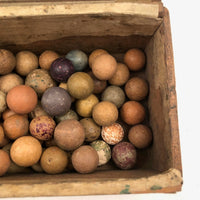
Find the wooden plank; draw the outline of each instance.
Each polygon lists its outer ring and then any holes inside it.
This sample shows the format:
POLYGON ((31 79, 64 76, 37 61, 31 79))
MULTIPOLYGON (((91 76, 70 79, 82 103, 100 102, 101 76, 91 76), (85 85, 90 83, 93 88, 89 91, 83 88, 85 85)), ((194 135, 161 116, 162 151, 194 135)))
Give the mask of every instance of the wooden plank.
POLYGON ((2 0, 0 3, 2 5, 7 3, 12 4, 10 3, 17 5, 22 5, 24 3, 28 3, 30 4, 35 3, 39 3, 37 2, 44 4, 52 4, 53 2, 54 6, 56 1, 56 4, 65 2, 63 3, 69 2, 67 3, 73 4, 75 1, 76 5, 78 3, 100 3, 98 2, 103 3, 122 3, 139 3, 151 5, 155 5, 159 7, 159 15, 157 16, 162 16, 163 9, 163 5, 161 1, 162 0, 88 0, 80 0, 76 1, 72 0, 2 0))
POLYGON ((66 37, 54 40, 49 40, 52 38, 46 38, 46 40, 41 40, 31 43, 29 43, 26 41, 21 44, 12 43, 8 42, 10 41, 0 42, 0 48, 5 48, 10 50, 15 54, 24 49, 29 50, 39 55, 44 51, 47 49, 51 49, 57 51, 60 55, 64 55, 68 52, 73 49, 80 49, 87 53, 89 55, 94 49, 99 48, 103 48, 105 49, 112 54, 120 53, 124 55, 124 52, 133 47, 144 48, 145 48, 146 44, 149 42, 150 38, 149 36, 144 36, 133 35, 129 36, 103 36, 105 37, 99 36, 78 36, 66 37))
POLYGON ((172 165, 171 142, 171 135, 169 113, 168 89, 167 80, 167 68, 165 60, 166 59, 165 54, 165 34, 168 30, 164 29, 163 23, 162 23, 149 42, 146 47, 145 50, 147 56, 146 77, 149 83, 150 92, 149 93, 148 100, 149 120, 150 126, 153 132, 153 144, 149 150, 148 163, 150 163, 152 168, 163 171, 169 169, 172 165))
POLYGON ((57 15, 92 14, 103 14, 107 13, 118 14, 122 14, 137 15, 157 18, 159 14, 159 4, 142 3, 122 2, 88 2, 88 1, 83 3, 79 2, 74 3, 72 2, 58 2, 54 3, 48 2, 39 3, 41 2, 27 3, 28 2, 22 3, 17 3, 7 4, 1 3, 0 12, 0 18, 16 17, 35 16, 57 15))
POLYGON ((17 17, 6 19, 2 18, 0 21, 0 31, 1 29, 0 37, 1 35, 0 45, 5 43, 8 44, 12 44, 16 45, 21 44, 27 44, 38 41, 53 40, 57 40, 65 37, 94 36, 128 36, 133 35, 148 36, 152 36, 163 20, 159 18, 147 18, 140 16, 125 15, 123 14, 119 15, 107 14, 82 15, 76 14, 78 15, 70 16, 71 15, 56 16, 26 17, 17 17))
POLYGON ((164 17, 163 22, 149 42, 145 49, 147 56, 147 60, 146 75, 149 82, 150 88, 149 99, 148 97, 149 119, 150 125, 153 130, 154 135, 154 139, 153 143, 152 148, 149 149, 149 156, 148 163, 151 163, 152 167, 158 170, 166 170, 171 167, 179 169, 180 171, 182 170, 181 163, 181 158, 179 136, 178 125, 177 110, 177 106, 175 84, 174 70, 173 59, 173 53, 169 20, 168 10, 164 9, 164 17))
MULTIPOLYGON (((78 0, 79 2, 83 1, 92 2, 97 1, 112 2, 133 2, 146 3, 159 2, 162 0, 78 0)), ((15 3, 30 2, 59 2, 66 1, 73 2, 76 0, 72 1, 74 0, 1 0, 2 3, 7 3, 7 2, 11 3, 15 3)))
POLYGON ((172 46, 171 29, 169 15, 168 11, 165 7, 164 12, 164 19, 163 23, 164 25, 164 29, 168 31, 166 32, 165 33, 165 39, 164 43, 165 47, 166 65, 167 69, 167 82, 169 94, 168 93, 169 102, 169 106, 170 110, 169 113, 171 133, 171 141, 172 161, 172 167, 178 169, 182 172, 181 155, 180 143, 179 134, 178 118, 177 109, 177 98, 176 91, 175 72, 174 67, 173 50, 172 46))
POLYGON ((75 3, 64 2, 50 3, 45 2, 43 3, 0 3, 0 28, 1 32, 0 34, 1 38, 0 45, 5 44, 19 45, 32 43, 37 41, 52 40, 57 40, 65 37, 78 36, 103 36, 107 35, 118 36, 125 36, 134 35, 149 36, 153 35, 155 31, 161 23, 162 19, 158 17, 159 13, 159 5, 157 4, 121 2, 115 3, 106 2, 106 3, 99 2, 75 3))
POLYGON ((1 177, 0 180, 0 184, 12 184, 23 183, 27 183, 27 174, 31 180, 31 184, 40 183, 42 178, 42 182, 45 183, 52 182, 56 183, 65 182, 69 182, 76 181, 74 182, 80 181, 78 182, 85 181, 92 182, 98 180, 102 180, 102 181, 115 179, 118 178, 126 178, 124 179, 131 178, 141 178, 159 174, 160 172, 155 170, 149 169, 144 169, 124 170, 117 169, 116 166, 107 166, 105 170, 105 165, 101 167, 97 168, 95 172, 88 174, 81 174, 74 172, 59 174, 51 175, 43 173, 39 173, 19 174, 6 174, 6 176, 1 177), (104 169, 99 169, 103 167, 104 169))
MULTIPOLYGON (((164 173, 158 174, 148 173, 144 176, 140 178, 132 178, 131 176, 128 178, 123 178, 123 175, 119 177, 109 178, 102 178, 97 176, 93 179, 88 179, 88 175, 84 175, 79 174, 79 177, 82 177, 81 180, 75 178, 71 179, 67 179, 67 175, 59 175, 66 178, 55 177, 46 182, 42 177, 36 180, 33 176, 28 180, 26 179, 19 181, 17 179, 12 181, 2 182, 0 178, 0 197, 7 197, 44 196, 52 196, 75 195, 82 195, 113 194, 123 194, 142 193, 147 191, 152 193, 161 191, 162 192, 164 188, 168 188, 168 192, 174 192, 174 188, 176 188, 182 184, 182 179, 180 171, 176 169, 170 169, 164 173)), ((108 171, 107 174, 113 173, 108 171)))

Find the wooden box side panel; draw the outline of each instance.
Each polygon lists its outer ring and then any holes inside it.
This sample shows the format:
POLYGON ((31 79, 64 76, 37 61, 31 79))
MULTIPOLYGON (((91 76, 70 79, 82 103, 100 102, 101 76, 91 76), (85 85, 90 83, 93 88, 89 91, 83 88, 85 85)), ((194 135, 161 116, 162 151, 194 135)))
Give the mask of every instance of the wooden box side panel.
POLYGON ((24 45, 40 41, 48 41, 57 40, 68 37, 95 36, 128 36, 133 35, 148 36, 152 36, 162 21, 162 19, 158 17, 159 13, 159 6, 156 4, 145 4, 126 2, 127 3, 119 2, 106 2, 102 3, 98 2, 76 3, 68 2, 48 3, 21 3, 11 4, 13 3, 3 4, 0 1, 0 46, 13 45, 24 45))
POLYGON ((14 180, 10 177, 4 177, 0 178, 0 197, 22 197, 53 196, 76 195, 120 194, 146 193, 163 192, 175 192, 180 190, 181 188, 182 179, 180 171, 176 169, 170 169, 163 173, 157 171, 149 170, 131 170, 120 171, 116 170, 114 171, 96 172, 93 174, 74 174, 50 175, 33 174, 29 176, 29 180, 25 175, 14 175, 14 180))
MULTIPOLYGON (((20 2, 18 3, 27 2, 60 2, 65 1, 74 2, 74 0, 1 0, 1 2, 3 2, 7 3, 7 2, 12 3, 16 3, 20 2)), ((100 1, 106 2, 104 1, 111 2, 131 2, 146 3, 159 2, 162 0, 90 0, 94 2, 97 1, 97 2, 100 1)), ((88 0, 78 0, 79 2, 83 1, 84 2, 88 2, 88 0)))
POLYGON ((54 50, 60 54, 60 55, 64 55, 68 52, 73 49, 80 49, 82 50, 89 55, 92 51, 98 48, 102 48, 113 54, 124 54, 124 52, 133 47, 140 48, 144 49, 146 45, 149 41, 151 37, 147 36, 132 35, 130 36, 103 36, 105 37, 99 36, 78 36, 66 37, 55 40, 43 40, 25 44, 20 44, 16 45, 12 43, 4 43, 0 44, 0 48, 10 49, 9 50, 16 54, 20 51, 25 50, 25 49, 33 52, 39 55, 44 51, 48 49, 50 49, 54 50))
POLYGON ((154 135, 154 139, 152 147, 149 151, 149 157, 151 161, 149 161, 154 169, 163 171, 168 169, 172 167, 177 169, 182 170, 181 163, 180 145, 179 138, 176 95, 173 56, 169 16, 167 9, 164 9, 164 18, 163 22, 150 41, 146 48, 147 60, 147 68, 146 73, 148 80, 150 84, 150 90, 148 102, 149 110, 150 114, 150 124, 153 130, 154 135))

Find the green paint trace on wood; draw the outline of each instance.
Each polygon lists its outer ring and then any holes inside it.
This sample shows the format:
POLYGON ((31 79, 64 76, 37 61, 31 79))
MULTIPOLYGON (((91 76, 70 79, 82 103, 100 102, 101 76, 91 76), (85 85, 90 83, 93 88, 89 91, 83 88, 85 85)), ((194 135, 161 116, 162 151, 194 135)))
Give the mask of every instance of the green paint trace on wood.
POLYGON ((124 189, 119 193, 122 194, 130 194, 129 189, 130 189, 130 185, 125 185, 125 189, 124 189))
POLYGON ((154 190, 158 190, 162 189, 162 187, 158 185, 154 185, 149 189, 154 190))

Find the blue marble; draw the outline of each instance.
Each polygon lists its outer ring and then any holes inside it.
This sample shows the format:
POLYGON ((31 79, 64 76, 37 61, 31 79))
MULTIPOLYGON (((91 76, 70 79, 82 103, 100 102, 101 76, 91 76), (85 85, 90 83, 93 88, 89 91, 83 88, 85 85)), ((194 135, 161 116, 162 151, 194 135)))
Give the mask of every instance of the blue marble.
POLYGON ((75 71, 82 71, 87 67, 88 63, 88 57, 83 51, 79 50, 72 50, 64 57, 68 59, 72 62, 72 63, 75 69, 75 71))

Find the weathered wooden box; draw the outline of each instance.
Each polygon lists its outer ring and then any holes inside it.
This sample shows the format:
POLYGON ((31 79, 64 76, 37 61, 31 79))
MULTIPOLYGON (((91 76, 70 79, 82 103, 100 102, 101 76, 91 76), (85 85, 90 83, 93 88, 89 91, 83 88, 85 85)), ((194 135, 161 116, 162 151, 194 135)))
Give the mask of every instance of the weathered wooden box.
POLYGON ((15 53, 21 50, 30 50, 38 54, 47 49, 53 49, 63 54, 72 49, 81 49, 88 53, 97 48, 102 48, 107 50, 114 55, 120 60, 125 51, 131 48, 136 47, 143 48, 147 56, 147 63, 144 72, 150 86, 150 93, 148 98, 149 122, 154 134, 153 143, 150 148, 141 152, 141 162, 140 166, 132 170, 118 170, 115 168, 109 167, 98 170, 94 173, 85 175, 74 173, 69 173, 57 175, 37 174, 27 174, 7 175, 0 178, 0 197, 41 196, 74 195, 116 194, 127 193, 175 192, 181 190, 182 180, 182 173, 178 125, 173 56, 170 28, 169 13, 159 0, 95 1, 45 1, 5 0, 0 2, 0 48, 7 48, 15 53))

